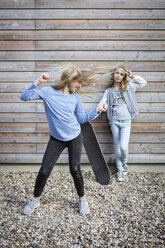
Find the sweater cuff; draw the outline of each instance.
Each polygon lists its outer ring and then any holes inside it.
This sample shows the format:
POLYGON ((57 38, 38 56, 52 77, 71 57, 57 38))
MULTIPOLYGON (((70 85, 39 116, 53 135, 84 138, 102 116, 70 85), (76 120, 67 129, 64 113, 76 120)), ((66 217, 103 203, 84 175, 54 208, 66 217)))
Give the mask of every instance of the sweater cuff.
POLYGON ((101 111, 98 112, 96 108, 95 107, 95 111, 96 115, 100 115, 101 113, 101 111))
POLYGON ((40 86, 36 85, 35 86, 35 81, 32 83, 33 87, 37 87, 38 88, 40 86))

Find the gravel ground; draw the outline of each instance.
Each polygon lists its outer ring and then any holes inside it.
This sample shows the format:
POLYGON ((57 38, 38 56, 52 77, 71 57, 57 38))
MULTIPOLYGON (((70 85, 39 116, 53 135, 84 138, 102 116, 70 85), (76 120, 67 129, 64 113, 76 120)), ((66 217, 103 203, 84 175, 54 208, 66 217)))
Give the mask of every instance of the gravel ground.
POLYGON ((1 173, 1 216, 1 238, 0 247, 4 248, 8 247, 12 248, 23 247, 37 248, 41 247, 46 248, 65 248, 96 247, 101 248, 118 247, 161 248, 165 248, 164 201, 163 195, 165 186, 164 174, 156 173, 129 173, 125 178, 124 182, 117 183, 114 176, 112 176, 111 184, 107 186, 102 186, 95 182, 92 172, 85 172, 83 171, 86 195, 91 209, 91 213, 85 217, 80 216, 78 212, 78 198, 74 188, 72 178, 68 172, 56 172, 51 175, 48 181, 41 199, 41 206, 30 216, 26 216, 21 214, 22 209, 30 198, 33 190, 35 179, 37 174, 28 172, 10 173, 1 173))

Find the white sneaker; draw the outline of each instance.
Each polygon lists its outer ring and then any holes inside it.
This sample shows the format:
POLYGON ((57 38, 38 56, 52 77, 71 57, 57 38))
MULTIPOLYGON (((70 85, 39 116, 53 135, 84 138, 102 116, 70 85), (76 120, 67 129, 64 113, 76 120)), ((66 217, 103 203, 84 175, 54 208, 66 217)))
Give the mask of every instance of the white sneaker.
POLYGON ((118 173, 116 175, 116 180, 119 181, 119 182, 124 180, 123 171, 122 170, 118 171, 118 173))
POLYGON ((89 208, 87 200, 85 198, 81 198, 79 201, 79 209, 80 215, 84 216, 88 214, 90 212, 90 208, 89 208))
POLYGON ((29 203, 25 206, 22 212, 22 213, 26 215, 30 215, 35 209, 36 208, 40 206, 40 201, 35 199, 34 197, 31 197, 31 199, 29 203))

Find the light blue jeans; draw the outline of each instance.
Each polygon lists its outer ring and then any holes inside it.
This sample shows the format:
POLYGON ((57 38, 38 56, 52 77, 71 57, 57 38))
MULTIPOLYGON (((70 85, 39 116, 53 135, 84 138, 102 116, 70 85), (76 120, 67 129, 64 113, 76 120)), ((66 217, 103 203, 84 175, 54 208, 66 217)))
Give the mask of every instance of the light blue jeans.
POLYGON ((116 163, 117 169, 118 171, 123 170, 123 167, 121 167, 125 164, 127 164, 128 156, 128 147, 130 135, 131 125, 131 120, 113 120, 111 124, 111 129, 113 137, 114 146, 114 150, 116 163))

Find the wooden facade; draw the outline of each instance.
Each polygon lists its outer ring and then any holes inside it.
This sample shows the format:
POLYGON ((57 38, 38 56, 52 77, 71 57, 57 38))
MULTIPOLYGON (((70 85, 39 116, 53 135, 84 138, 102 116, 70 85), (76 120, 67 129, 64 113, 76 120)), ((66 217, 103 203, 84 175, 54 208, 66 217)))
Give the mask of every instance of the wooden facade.
MULTIPOLYGON (((36 79, 40 73, 49 70, 55 66, 70 62, 82 67, 111 64, 118 62, 126 62, 127 67, 135 74, 141 75, 148 81, 148 85, 136 93, 139 106, 140 113, 133 121, 129 149, 129 164, 165 164, 165 38, 165 0, 158 0, 104 0, 100 1, 96 0, 60 0, 28 0, 0 0, 0 7, 0 131, 0 164, 40 164, 49 136, 48 126, 42 101, 22 102, 19 97, 23 89, 36 79)), ((93 121, 100 143, 108 163, 114 162, 113 145, 112 137, 105 113, 101 116, 93 121)), ((99 87, 84 88, 81 95, 86 111, 97 105, 106 87, 100 83, 99 87)), ((58 160, 58 164, 66 164, 68 160, 66 149, 58 160)), ((82 161, 83 165, 90 163, 83 148, 82 161)))

